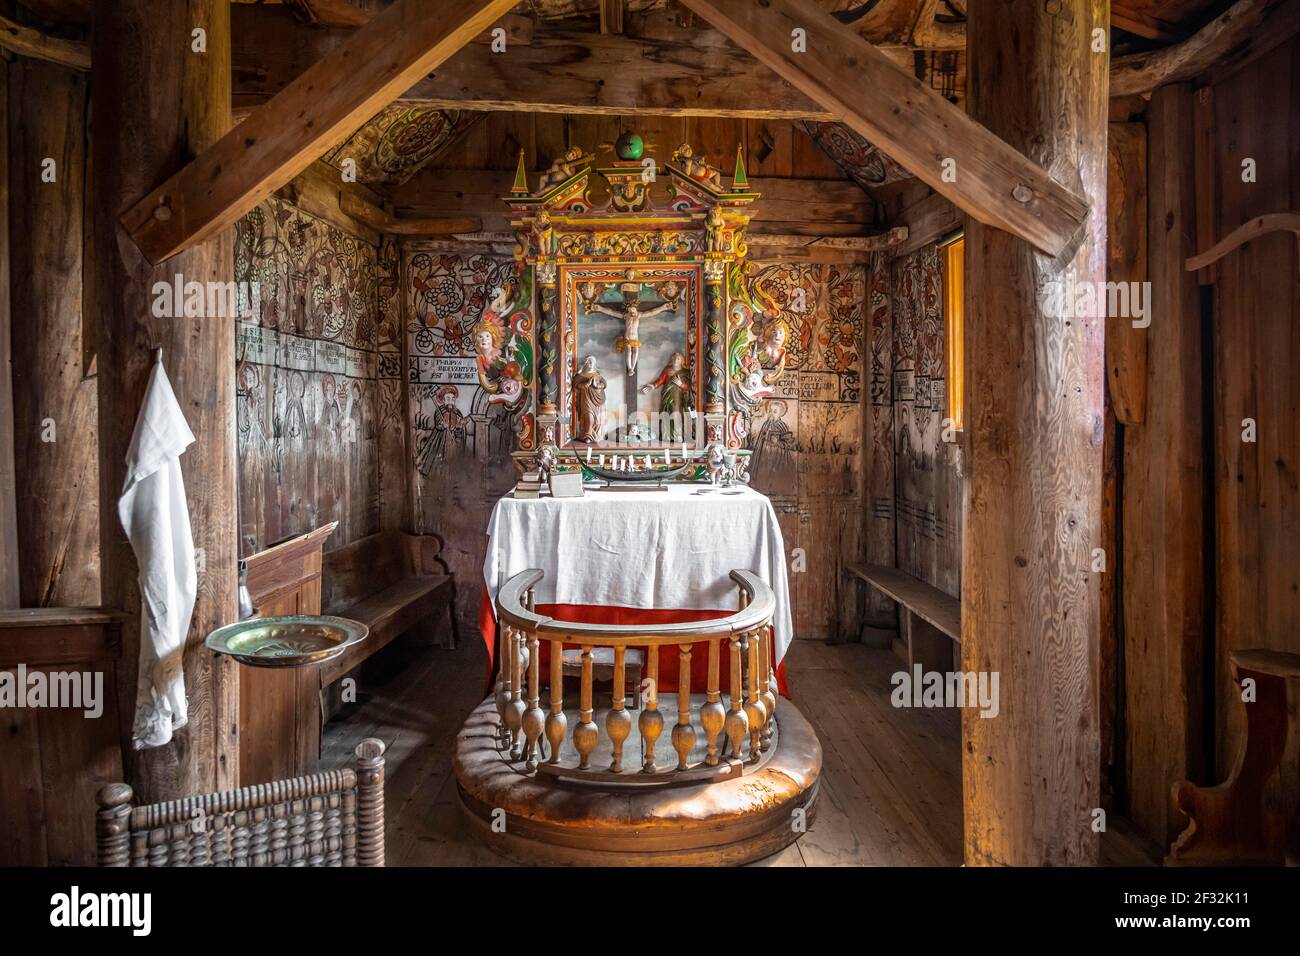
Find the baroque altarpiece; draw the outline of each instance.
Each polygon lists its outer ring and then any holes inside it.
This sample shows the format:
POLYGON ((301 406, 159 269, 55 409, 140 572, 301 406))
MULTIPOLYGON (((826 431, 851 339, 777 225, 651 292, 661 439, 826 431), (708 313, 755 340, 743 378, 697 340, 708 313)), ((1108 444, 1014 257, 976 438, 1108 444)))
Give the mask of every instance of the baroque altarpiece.
POLYGON ((632 453, 676 466, 702 461, 708 448, 717 445, 744 461, 745 412, 770 393, 784 369, 786 331, 775 303, 754 303, 742 279, 748 226, 759 194, 750 188, 740 150, 730 182, 684 143, 659 164, 634 134, 624 134, 613 147, 615 158, 593 169, 593 156, 571 147, 530 190, 522 151, 513 187, 506 200, 515 241, 515 269, 508 288, 500 290, 474 332, 479 383, 494 401, 511 406, 517 416, 515 461, 520 469, 532 468, 542 448, 550 448, 561 467, 575 458, 632 453))

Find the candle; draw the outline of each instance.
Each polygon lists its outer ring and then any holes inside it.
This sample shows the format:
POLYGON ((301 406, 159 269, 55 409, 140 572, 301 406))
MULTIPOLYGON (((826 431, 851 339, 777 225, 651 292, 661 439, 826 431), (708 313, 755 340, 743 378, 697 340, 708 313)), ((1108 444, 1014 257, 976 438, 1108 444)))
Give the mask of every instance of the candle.
POLYGON ((684 461, 687 457, 687 444, 683 442, 682 449, 682 454, 684 461))
POLYGON ((604 469, 605 466, 605 455, 602 453, 599 458, 599 466, 604 469))
POLYGON ((665 447, 664 452, 664 458, 665 464, 671 464, 671 459, 669 449, 665 447))
POLYGON ((588 464, 591 462, 592 454, 592 450, 591 446, 588 446, 586 456, 586 460, 588 464))

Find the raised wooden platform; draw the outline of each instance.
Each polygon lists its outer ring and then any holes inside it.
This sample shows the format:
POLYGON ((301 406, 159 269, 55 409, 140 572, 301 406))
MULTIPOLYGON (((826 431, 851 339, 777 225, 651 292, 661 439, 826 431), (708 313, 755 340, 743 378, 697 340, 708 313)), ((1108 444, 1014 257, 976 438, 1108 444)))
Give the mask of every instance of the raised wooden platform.
MULTIPOLYGON (((491 697, 476 708, 457 738, 454 763, 461 808, 474 833, 490 848, 518 862, 577 865, 713 865, 742 864, 770 856, 797 840, 814 820, 823 752, 810 724, 789 700, 779 700, 773 746, 758 764, 742 764, 737 776, 705 783, 638 786, 638 772, 625 772, 623 785, 608 785, 603 774, 599 785, 553 779, 544 774, 529 774, 497 746, 498 715, 491 697)), ((642 744, 634 732, 625 745, 629 754, 640 754, 642 744)), ((598 751, 592 755, 592 767, 605 767, 609 758, 598 751)), ((658 754, 661 764, 676 757, 661 744, 658 754)), ((704 702, 702 695, 693 695, 694 709, 704 702)), ((696 756, 703 756, 702 734, 696 756)))

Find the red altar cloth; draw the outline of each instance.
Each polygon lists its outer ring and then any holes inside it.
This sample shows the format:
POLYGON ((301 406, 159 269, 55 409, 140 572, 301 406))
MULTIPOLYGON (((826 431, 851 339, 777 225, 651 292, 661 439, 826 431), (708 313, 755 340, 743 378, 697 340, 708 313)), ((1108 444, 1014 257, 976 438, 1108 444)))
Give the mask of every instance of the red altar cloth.
MULTIPOLYGON (((539 604, 536 608, 537 613, 568 621, 602 624, 660 624, 721 618, 734 614, 736 610, 653 609, 562 604, 539 604)), ((495 675, 496 621, 493 605, 485 584, 482 592, 479 615, 480 631, 486 647, 488 660, 487 687, 491 686, 495 675)), ((661 696, 677 691, 678 653, 674 646, 660 647, 659 688, 661 696)), ((693 652, 691 663, 691 690, 703 694, 707 681, 708 653, 693 652)), ((782 696, 788 697, 784 660, 776 669, 777 689, 782 696)), ((724 691, 729 689, 729 666, 724 652, 721 663, 721 684, 724 691)), ((542 642, 538 665, 543 667, 548 659, 549 642, 542 642)), ((722 641, 724 651, 730 641, 722 641)))

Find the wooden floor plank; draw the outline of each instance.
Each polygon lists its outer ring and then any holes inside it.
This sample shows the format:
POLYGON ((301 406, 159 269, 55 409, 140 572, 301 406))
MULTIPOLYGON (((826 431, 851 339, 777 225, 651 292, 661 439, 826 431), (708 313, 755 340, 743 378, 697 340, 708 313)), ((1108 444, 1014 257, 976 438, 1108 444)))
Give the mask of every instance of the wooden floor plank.
MULTIPOLYGON (((855 644, 830 646, 814 641, 796 641, 786 662, 793 700, 816 729, 823 746, 824 764, 818 810, 811 828, 797 843, 756 866, 850 866, 953 865, 961 862, 960 714, 954 709, 894 708, 889 701, 891 675, 904 667, 889 651, 855 644)), ((383 667, 388 677, 363 678, 361 702, 348 707, 327 726, 322 740, 324 768, 350 765, 352 749, 364 737, 377 737, 387 743, 386 780, 387 858, 390 866, 483 866, 509 863, 479 841, 461 819, 451 759, 458 729, 479 700, 485 660, 481 642, 467 641, 454 650, 398 642, 382 653, 396 656, 383 667)), ((1137 838, 1128 822, 1113 816, 1102 842, 1102 860, 1109 865, 1143 865, 1158 861, 1160 851, 1137 838)))

